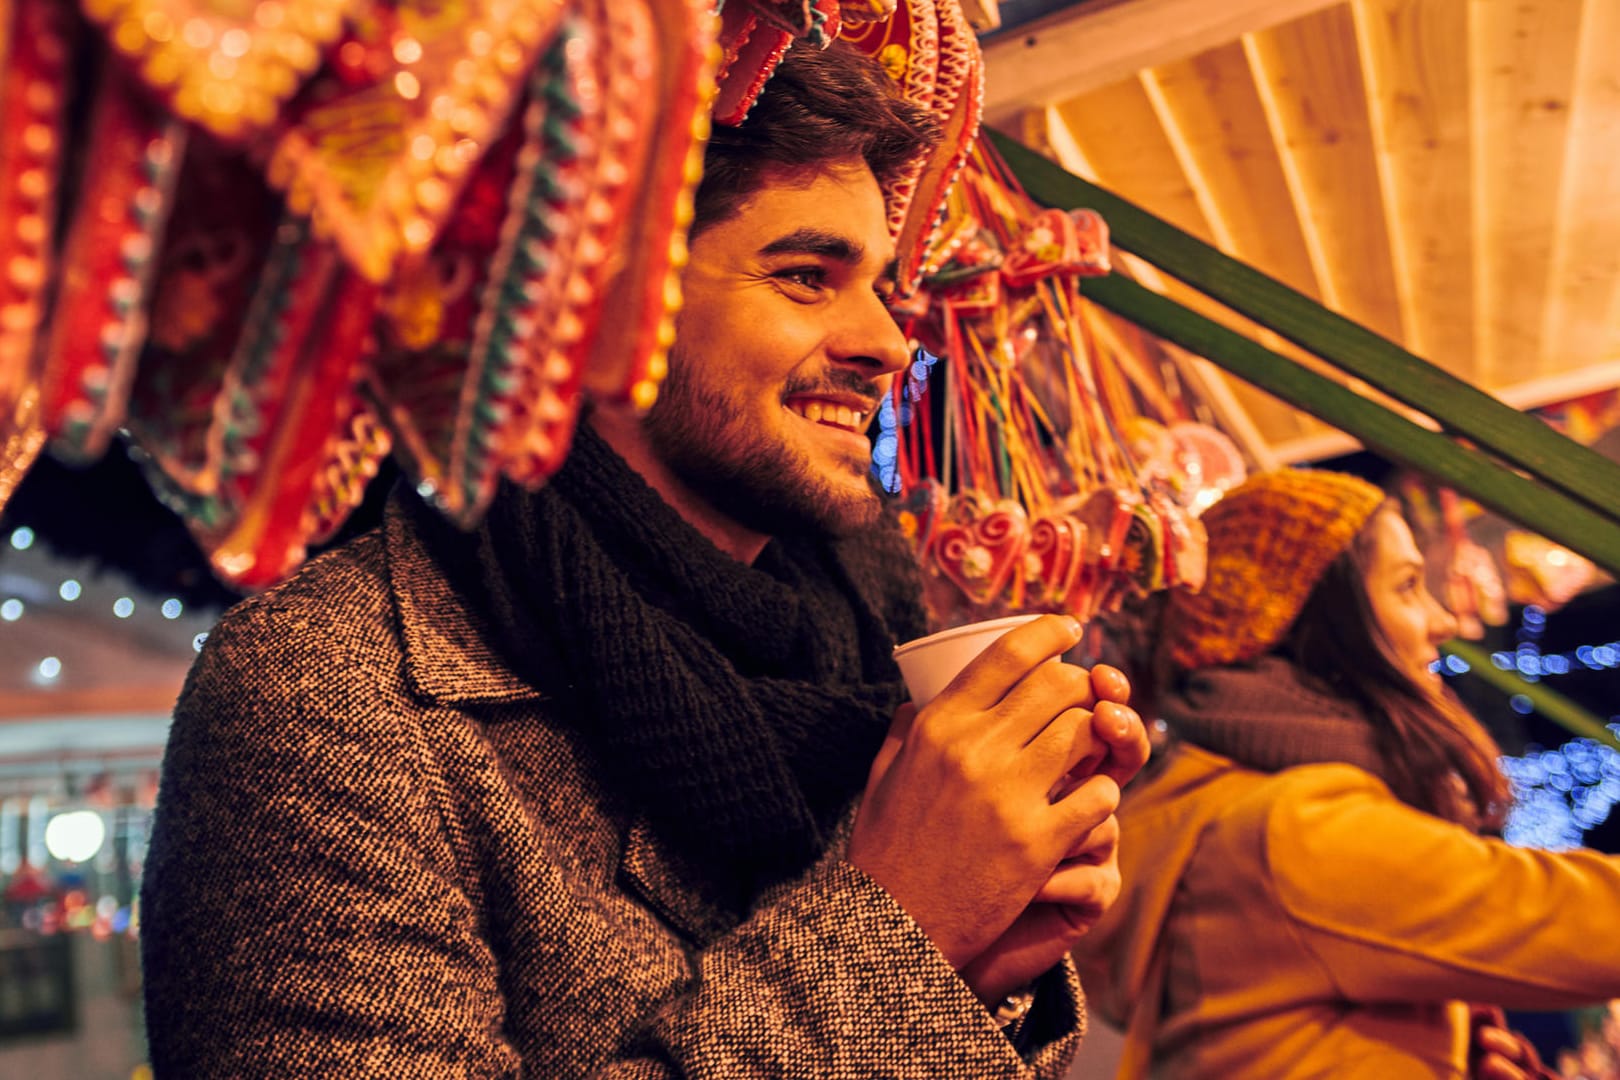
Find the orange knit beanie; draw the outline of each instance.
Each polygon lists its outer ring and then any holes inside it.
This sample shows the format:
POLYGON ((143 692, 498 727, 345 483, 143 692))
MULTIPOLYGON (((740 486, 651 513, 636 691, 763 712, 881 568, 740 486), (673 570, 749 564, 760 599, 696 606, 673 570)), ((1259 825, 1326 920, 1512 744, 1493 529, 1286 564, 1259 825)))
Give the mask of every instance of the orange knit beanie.
POLYGON ((1386 498, 1380 488, 1351 475, 1319 470, 1285 469, 1256 475, 1228 493, 1201 516, 1208 535, 1208 571, 1204 590, 1195 594, 1175 589, 1168 603, 1164 622, 1165 648, 1173 664, 1188 670, 1245 662, 1264 654, 1283 638, 1328 566, 1342 553, 1386 498))

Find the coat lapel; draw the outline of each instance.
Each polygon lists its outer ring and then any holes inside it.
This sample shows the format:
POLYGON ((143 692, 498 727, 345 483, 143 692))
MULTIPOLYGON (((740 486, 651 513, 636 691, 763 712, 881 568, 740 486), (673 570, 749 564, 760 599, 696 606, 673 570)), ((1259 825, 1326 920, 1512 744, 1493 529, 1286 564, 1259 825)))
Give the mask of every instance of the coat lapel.
POLYGON ((699 947, 736 926, 738 920, 699 885, 700 880, 687 863, 665 847, 658 839, 646 819, 639 817, 632 824, 625 838, 620 867, 621 882, 656 911, 680 933, 699 947))
POLYGON ((383 533, 387 570, 400 628, 407 682, 423 700, 446 705, 501 704, 541 699, 544 695, 511 669, 491 645, 495 638, 482 615, 471 608, 436 564, 396 498, 387 505, 383 533))

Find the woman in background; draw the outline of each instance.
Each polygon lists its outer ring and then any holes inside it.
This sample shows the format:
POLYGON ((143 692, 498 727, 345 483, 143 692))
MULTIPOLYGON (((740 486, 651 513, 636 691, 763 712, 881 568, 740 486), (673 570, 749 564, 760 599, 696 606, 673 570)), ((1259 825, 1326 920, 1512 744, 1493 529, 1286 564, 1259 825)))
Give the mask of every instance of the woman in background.
POLYGON ((1128 1030, 1122 1077, 1251 1078, 1327 1077, 1376 1079, 1546 1076, 1528 1045, 1509 1036, 1490 1007, 1556 1009, 1620 996, 1620 861, 1587 850, 1558 854, 1516 848, 1481 834, 1497 825, 1509 796, 1492 739, 1443 687, 1431 667, 1456 625, 1424 585, 1423 562, 1406 522, 1378 488, 1356 478, 1330 472, 1287 470, 1255 476, 1205 513, 1211 563, 1203 593, 1171 595, 1162 614, 1154 676, 1137 701, 1168 724, 1173 745, 1125 794, 1120 814, 1124 894, 1076 953, 1093 1009, 1128 1030))

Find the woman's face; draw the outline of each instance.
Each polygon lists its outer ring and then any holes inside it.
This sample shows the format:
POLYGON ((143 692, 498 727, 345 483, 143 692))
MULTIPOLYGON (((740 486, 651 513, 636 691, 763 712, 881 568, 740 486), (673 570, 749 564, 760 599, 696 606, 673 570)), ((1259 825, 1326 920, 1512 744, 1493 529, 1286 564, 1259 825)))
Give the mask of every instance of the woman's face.
POLYGON ((1404 519, 1395 511, 1379 511, 1369 526, 1372 534, 1371 556, 1365 571, 1365 588, 1375 617, 1399 664, 1420 685, 1432 685, 1440 679, 1430 666, 1438 657, 1438 644, 1456 635, 1456 619, 1428 592, 1424 576, 1424 560, 1404 519))

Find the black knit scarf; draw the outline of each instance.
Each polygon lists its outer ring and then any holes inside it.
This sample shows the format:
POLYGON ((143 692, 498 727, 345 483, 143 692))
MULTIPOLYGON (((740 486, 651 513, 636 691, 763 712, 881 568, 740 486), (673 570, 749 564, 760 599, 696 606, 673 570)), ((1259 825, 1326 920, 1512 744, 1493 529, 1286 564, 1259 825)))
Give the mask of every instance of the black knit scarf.
POLYGON ((1373 725, 1351 704, 1307 684, 1288 660, 1269 654, 1247 665, 1203 669, 1185 675, 1178 686, 1159 703, 1162 716, 1179 737, 1257 770, 1273 772, 1301 764, 1340 762, 1356 765, 1388 781, 1389 777, 1373 725))
POLYGON ((828 831, 864 784, 869 764, 904 693, 891 653, 894 633, 910 636, 921 630, 921 609, 909 601, 871 606, 873 590, 893 592, 906 575, 903 548, 867 541, 773 540, 751 567, 723 553, 677 514, 588 427, 581 427, 566 465, 536 494, 505 487, 477 536, 439 544, 441 564, 482 599, 508 661, 535 686, 555 698, 616 775, 617 786, 664 837, 709 872, 726 901, 740 910, 762 886, 805 868, 824 849, 828 831), (885 550, 901 556, 885 566, 885 550))

